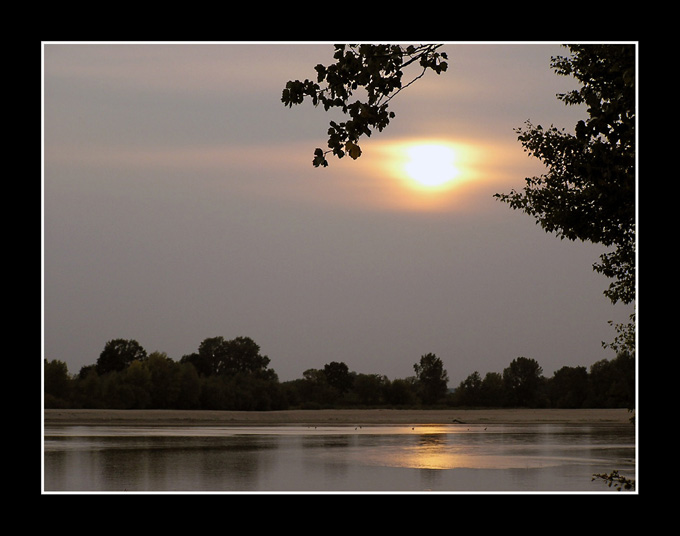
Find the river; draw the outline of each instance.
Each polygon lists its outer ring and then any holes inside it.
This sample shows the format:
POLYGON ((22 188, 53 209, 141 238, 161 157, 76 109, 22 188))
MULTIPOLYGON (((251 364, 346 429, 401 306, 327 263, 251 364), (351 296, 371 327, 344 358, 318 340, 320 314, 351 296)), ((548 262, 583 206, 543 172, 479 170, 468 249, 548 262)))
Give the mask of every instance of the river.
POLYGON ((43 432, 43 490, 47 493, 288 493, 411 493, 415 492, 516 493, 603 493, 616 492, 599 480, 592 481, 593 474, 617 471, 634 479, 636 466, 635 428, 630 425, 608 424, 509 424, 470 425, 451 425, 295 426, 89 426, 47 425, 43 432))

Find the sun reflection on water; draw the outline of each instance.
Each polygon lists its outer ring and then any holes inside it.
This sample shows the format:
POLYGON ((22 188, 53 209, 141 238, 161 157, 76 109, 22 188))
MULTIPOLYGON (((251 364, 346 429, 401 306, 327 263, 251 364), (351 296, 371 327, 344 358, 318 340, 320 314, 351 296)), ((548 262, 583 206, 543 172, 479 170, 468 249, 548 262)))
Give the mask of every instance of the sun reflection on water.
POLYGON ((557 464, 556 460, 552 460, 539 456, 529 458, 520 452, 505 452, 501 454, 493 437, 498 435, 484 427, 459 427, 428 425, 419 425, 407 429, 414 441, 406 445, 402 443, 391 448, 382 448, 372 453, 362 453, 362 463, 389 467, 431 470, 442 470, 462 468, 471 469, 504 469, 542 467, 557 464))

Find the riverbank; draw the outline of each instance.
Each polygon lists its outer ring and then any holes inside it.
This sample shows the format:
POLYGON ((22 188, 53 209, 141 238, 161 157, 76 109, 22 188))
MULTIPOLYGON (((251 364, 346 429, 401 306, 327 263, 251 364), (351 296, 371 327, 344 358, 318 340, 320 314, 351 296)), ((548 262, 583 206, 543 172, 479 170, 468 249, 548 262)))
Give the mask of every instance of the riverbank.
POLYGON ((174 426, 285 425, 312 425, 316 426, 349 425, 446 424, 460 423, 465 424, 561 423, 624 424, 629 422, 632 415, 627 409, 483 409, 461 410, 453 409, 431 410, 363 409, 258 411, 248 412, 241 411, 173 410, 93 410, 45 409, 43 422, 48 425, 151 425, 174 426))

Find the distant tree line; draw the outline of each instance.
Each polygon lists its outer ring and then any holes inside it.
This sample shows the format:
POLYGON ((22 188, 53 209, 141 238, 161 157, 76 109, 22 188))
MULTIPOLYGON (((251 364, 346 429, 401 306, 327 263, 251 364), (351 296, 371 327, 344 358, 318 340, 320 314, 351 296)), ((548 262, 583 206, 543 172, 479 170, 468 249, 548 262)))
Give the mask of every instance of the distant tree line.
POLYGON ((148 353, 136 340, 117 339, 107 342, 95 364, 82 367, 78 374, 70 375, 64 362, 44 359, 44 404, 47 408, 256 410, 386 407, 396 408, 435 407, 631 408, 635 407, 635 359, 630 353, 622 352, 615 359, 598 361, 590 367, 562 367, 550 378, 544 377, 540 366, 534 359, 517 357, 501 372, 488 372, 483 378, 476 370, 454 389, 448 389, 448 376, 441 359, 432 353, 424 354, 414 366, 414 376, 391 380, 384 375, 352 372, 344 362, 331 362, 318 369, 307 369, 299 379, 281 382, 273 369, 269 368, 270 359, 260 353, 260 347, 248 336, 228 340, 220 336, 203 340, 195 353, 183 356, 178 362, 162 352, 148 353))
POLYGON ((583 366, 571 367, 565 366, 555 371, 552 377, 547 378, 543 376, 541 367, 535 360, 524 357, 515 358, 501 373, 489 372, 483 377, 476 371, 466 378, 451 395, 450 403, 455 406, 480 407, 580 408, 626 408, 633 409, 635 405, 635 359, 629 352, 622 352, 613 360, 602 360, 593 364, 589 371, 583 366))

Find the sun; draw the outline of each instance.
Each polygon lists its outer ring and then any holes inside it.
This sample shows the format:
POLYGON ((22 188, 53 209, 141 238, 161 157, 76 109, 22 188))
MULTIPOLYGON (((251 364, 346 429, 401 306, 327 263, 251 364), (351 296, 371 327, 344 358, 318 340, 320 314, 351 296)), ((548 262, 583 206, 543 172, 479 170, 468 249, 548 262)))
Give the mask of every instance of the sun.
POLYGON ((421 187, 434 189, 445 186, 456 179, 459 175, 459 170, 456 164, 456 153, 454 149, 447 145, 435 143, 415 144, 406 149, 406 160, 403 166, 407 176, 421 187))
POLYGON ((372 146, 365 156, 366 168, 374 179, 371 183, 371 194, 377 193, 384 204, 409 210, 427 211, 432 210, 448 210, 452 207, 462 207, 476 186, 486 179, 479 170, 485 153, 482 145, 461 139, 444 137, 408 137, 381 141, 372 146))

